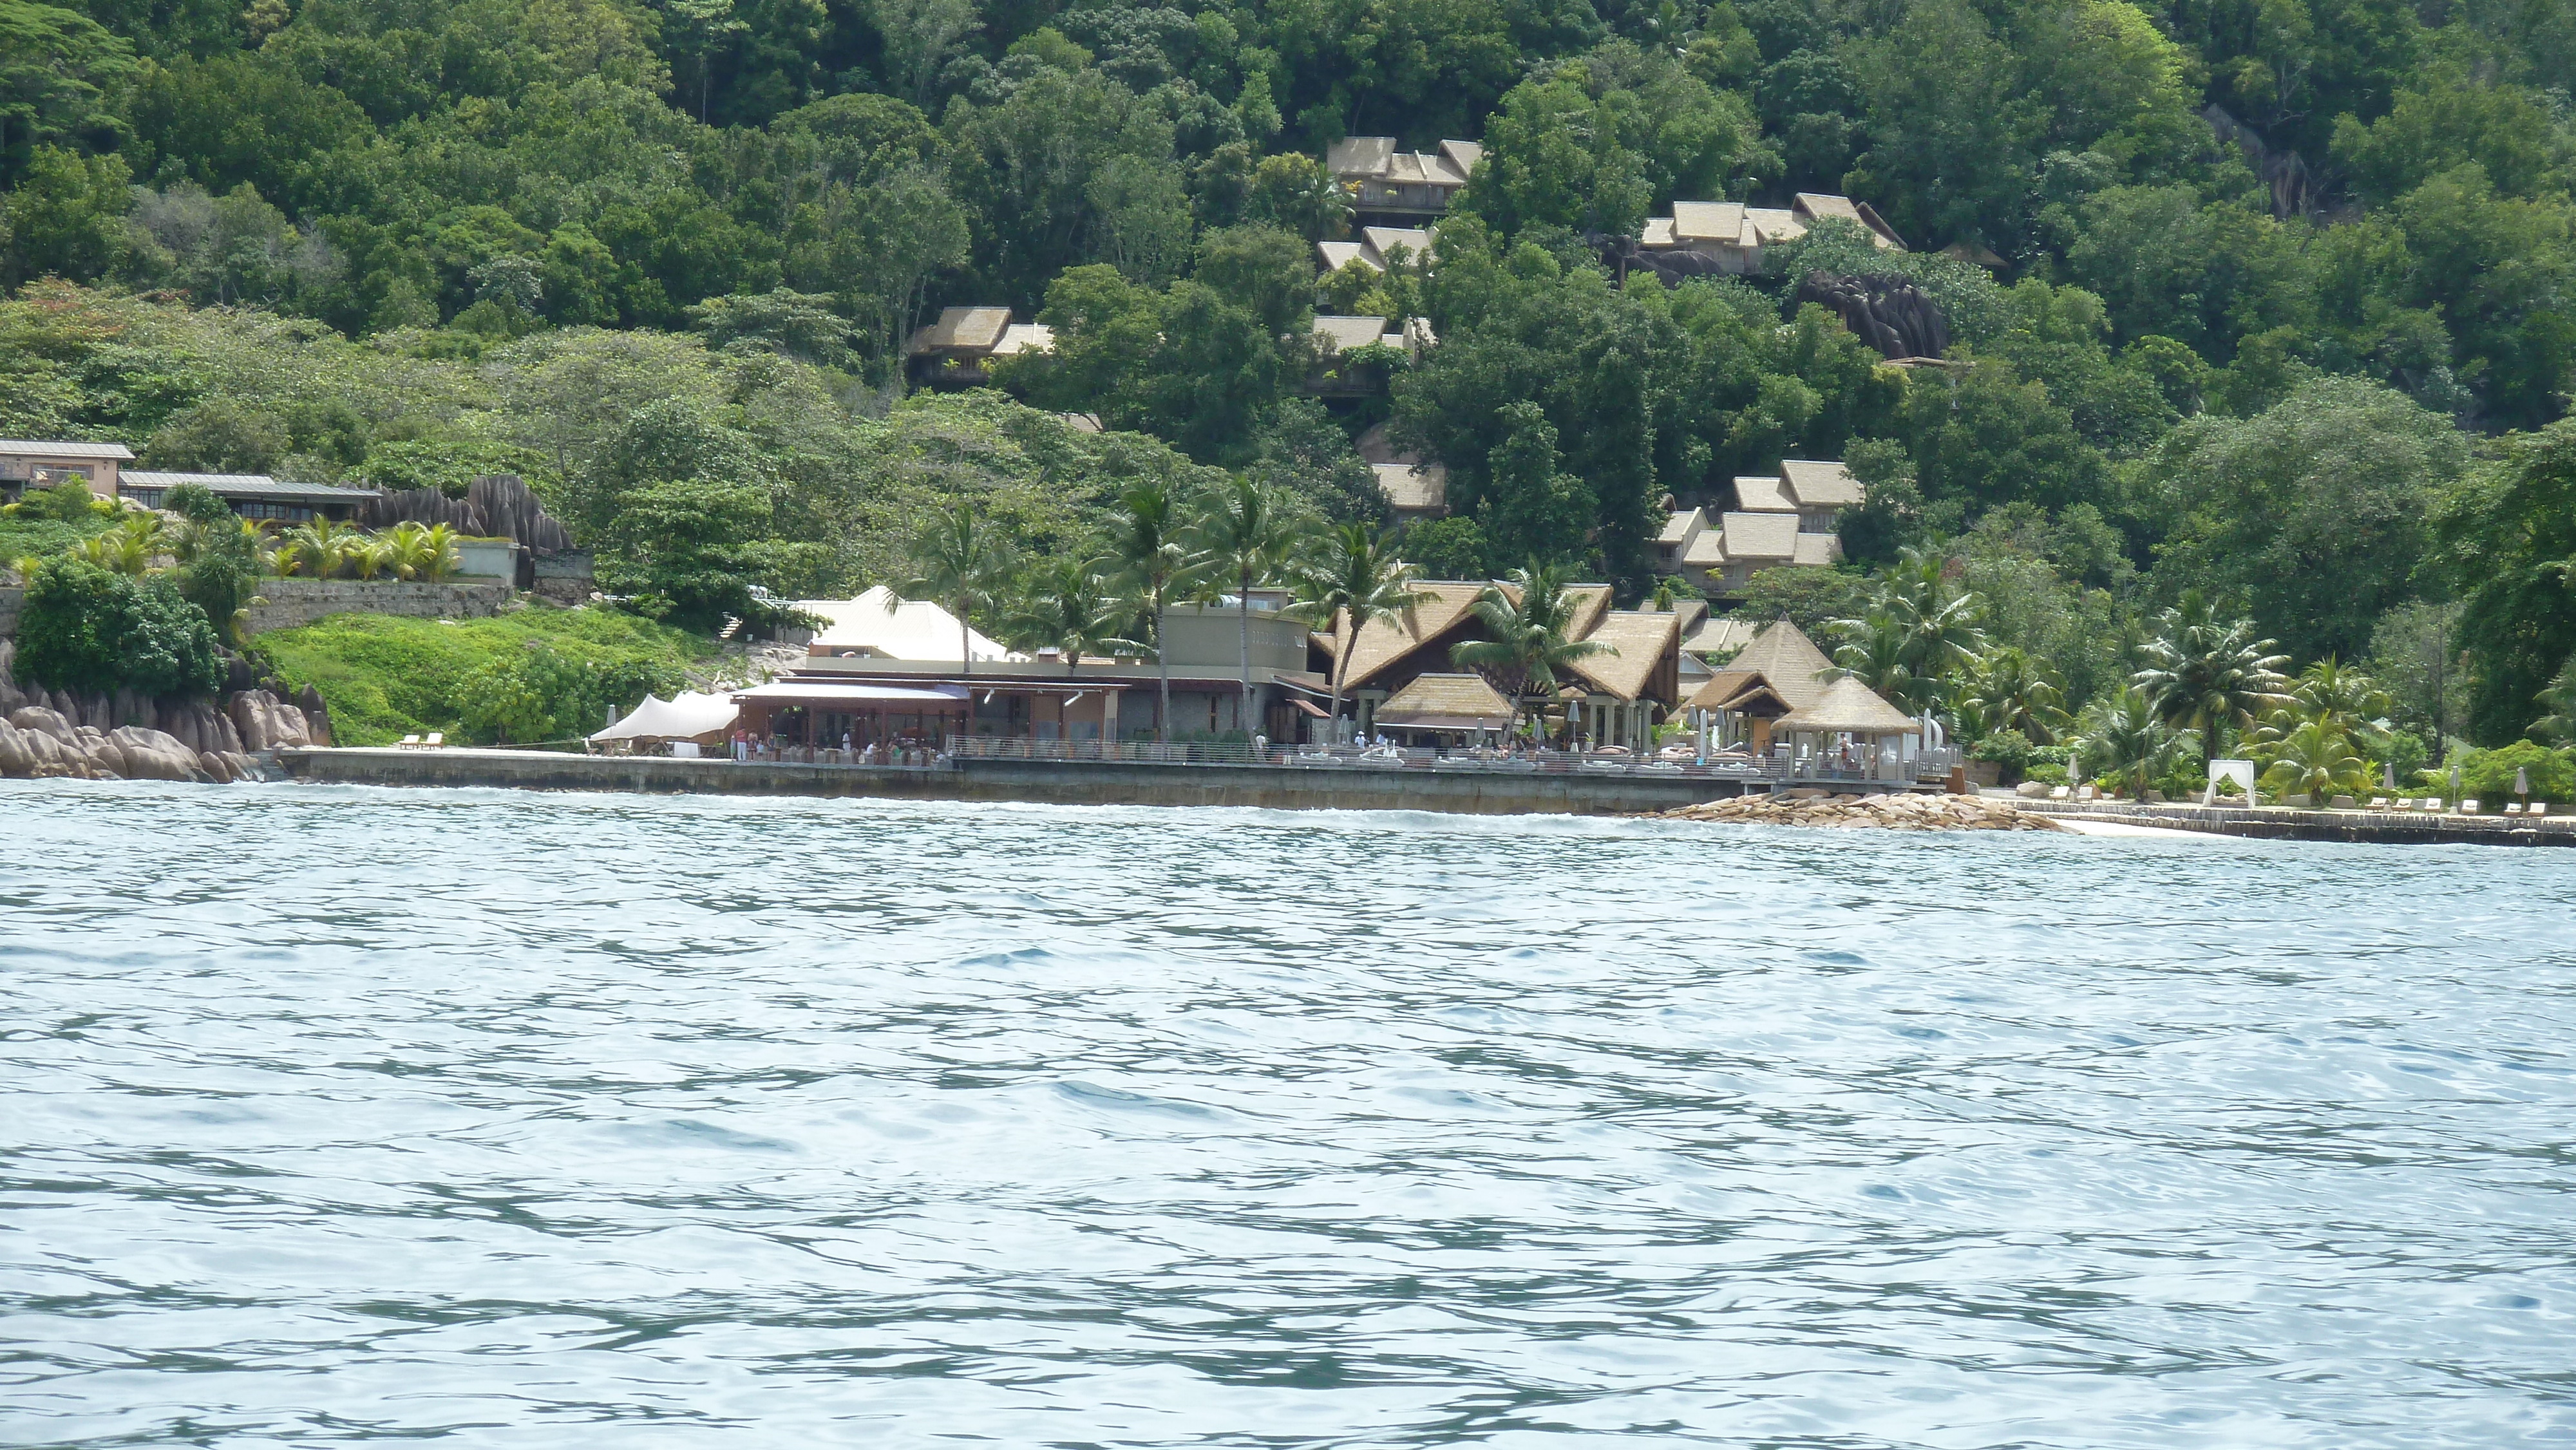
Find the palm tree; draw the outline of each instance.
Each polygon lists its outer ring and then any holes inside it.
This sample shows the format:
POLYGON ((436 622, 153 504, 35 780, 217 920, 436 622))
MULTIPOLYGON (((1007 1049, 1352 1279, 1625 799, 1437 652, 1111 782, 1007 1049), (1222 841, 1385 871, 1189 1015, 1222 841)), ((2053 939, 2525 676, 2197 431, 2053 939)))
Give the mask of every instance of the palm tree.
POLYGON ((2576 744, 2576 657, 2572 657, 2552 681, 2536 697, 2549 711, 2528 728, 2528 734, 2543 743, 2576 744))
POLYGON ((1847 642, 1836 651, 1837 666, 1895 704, 1917 712, 1936 704, 1941 677, 1985 648, 1987 640, 1978 622, 1985 606, 1981 595, 1951 590, 1939 557, 1909 547, 1879 580, 1863 617, 1832 621, 1829 627, 1847 642))
POLYGON ((1170 604, 1193 588, 1194 562, 1183 536, 1178 492, 1166 479, 1148 476, 1121 492, 1110 541, 1111 556, 1118 570, 1117 582, 1152 619, 1153 646, 1160 676, 1160 696, 1156 730, 1157 742, 1167 741, 1171 705, 1168 659, 1165 647, 1167 610, 1170 604))
POLYGON ((318 514, 310 520, 287 532, 284 546, 279 552, 282 570, 291 570, 309 562, 317 578, 330 578, 356 541, 357 530, 318 514))
POLYGON ((441 523, 429 527, 422 537, 421 547, 426 557, 419 567, 430 582, 441 582, 455 569, 461 565, 461 554, 457 546, 458 532, 448 524, 441 523))
POLYGON ((1232 575, 1237 583, 1242 704, 1239 716, 1247 735, 1252 729, 1255 695, 1249 663, 1249 590, 1270 583, 1289 570, 1311 537, 1309 519, 1295 510, 1287 495, 1238 473, 1212 492, 1188 532, 1190 542, 1212 575, 1232 575))
POLYGON ((147 572, 153 558, 165 552, 169 545, 162 519, 157 513, 143 511, 127 515, 116 527, 77 544, 72 552, 87 562, 115 573, 140 576, 147 572))
POLYGON ((1556 672, 1576 661, 1605 652, 1605 645, 1570 638, 1575 606, 1558 565, 1511 570, 1503 582, 1487 584, 1470 609, 1490 637, 1453 645, 1452 662, 1480 673, 1510 700, 1512 712, 1505 738, 1515 734, 1527 698, 1554 698, 1557 693, 1556 672))
POLYGON ((2303 718, 2323 724, 2358 745, 2372 745, 2387 734, 2387 717, 2394 707, 2390 696, 2370 676, 2329 656, 2312 664, 2301 674, 2293 691, 2303 718))
POLYGON ((2149 777, 2163 768, 2181 739, 2167 725, 2148 693, 2124 684, 2092 702, 2079 722, 2074 758, 2085 773, 2132 774, 2135 794, 2142 797, 2149 777))
POLYGON ((2290 794, 2306 794, 2313 800, 2340 793, 2358 796, 2368 791, 2365 763, 2352 751, 2348 737, 2324 721, 2312 719, 2295 726, 2273 748, 2261 783, 2277 797, 2290 794))
POLYGON ((2018 646, 2006 646, 1989 652, 1971 663, 1954 706, 1976 714, 1988 733, 2016 729, 2036 743, 2049 744, 2068 719, 2063 707, 2062 682, 2056 671, 2043 662, 2031 660, 2018 646))
POLYGON ((1084 654, 1102 655, 1143 649, 1142 644, 1124 637, 1121 627, 1135 615, 1131 603, 1111 590, 1097 565, 1068 555, 1037 566, 1003 621, 1015 644, 1028 649, 1053 648, 1062 652, 1069 675, 1075 672, 1084 654))
POLYGON ((1407 617, 1421 604, 1438 597, 1431 592, 1413 588, 1416 567, 1401 561, 1396 552, 1394 530, 1374 534, 1364 523, 1353 521, 1336 527, 1300 579, 1302 599, 1290 612, 1303 621, 1324 628, 1334 640, 1334 665, 1330 680, 1331 719, 1338 730, 1339 707, 1358 638, 1369 624, 1407 617), (1346 621, 1350 639, 1345 644, 1341 632, 1346 621))
POLYGON ((2251 619, 2221 620, 2216 606, 2198 590, 2189 590, 2159 617, 2157 634, 2141 647, 2147 665, 2131 676, 2167 726, 2195 728, 2200 732, 2204 768, 2215 759, 2221 726, 2251 727, 2259 716, 2290 703, 2286 681, 2279 671, 2288 656, 2274 653, 2275 641, 2255 638, 2251 619))
POLYGON ((971 678, 971 615, 976 608, 990 606, 1007 575, 1009 556, 1006 546, 985 526, 971 505, 960 503, 952 512, 935 517, 913 540, 908 555, 918 573, 887 595, 886 610, 892 614, 906 596, 939 599, 956 613, 961 635, 961 678, 971 678))

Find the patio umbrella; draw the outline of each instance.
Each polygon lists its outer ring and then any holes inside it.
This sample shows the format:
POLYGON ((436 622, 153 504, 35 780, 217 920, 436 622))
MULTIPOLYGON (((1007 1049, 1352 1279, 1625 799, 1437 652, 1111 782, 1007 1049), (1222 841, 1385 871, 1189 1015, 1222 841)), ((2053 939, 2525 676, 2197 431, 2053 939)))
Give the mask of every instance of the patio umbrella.
POLYGON ((2517 796, 2527 798, 2530 789, 2527 774, 2527 768, 2518 767, 2514 787, 2517 796))
POLYGON ((2392 762, 2383 762, 2383 775, 2384 787, 2393 791, 2397 785, 2392 762))

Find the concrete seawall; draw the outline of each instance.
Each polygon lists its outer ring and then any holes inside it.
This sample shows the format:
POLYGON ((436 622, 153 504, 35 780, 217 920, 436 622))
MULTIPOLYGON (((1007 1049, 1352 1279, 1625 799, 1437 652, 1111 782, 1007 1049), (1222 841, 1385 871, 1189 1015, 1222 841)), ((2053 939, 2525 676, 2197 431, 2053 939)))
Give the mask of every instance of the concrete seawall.
POLYGON ((1480 814, 1533 813, 1623 815, 1668 809, 1739 794, 1742 785, 1724 778, 1376 769, 969 760, 954 768, 851 767, 481 750, 291 749, 278 752, 279 763, 295 779, 323 783, 599 791, 860 797, 1043 803, 1426 811, 1480 814))
POLYGON ((2129 803, 2077 805, 2042 801, 2018 801, 2022 810, 2056 817, 2259 839, 2349 842, 2375 844, 2480 844, 2506 846, 2576 846, 2576 817, 2546 817, 2535 821, 2499 815, 2470 817, 2372 811, 2136 805, 2129 803))

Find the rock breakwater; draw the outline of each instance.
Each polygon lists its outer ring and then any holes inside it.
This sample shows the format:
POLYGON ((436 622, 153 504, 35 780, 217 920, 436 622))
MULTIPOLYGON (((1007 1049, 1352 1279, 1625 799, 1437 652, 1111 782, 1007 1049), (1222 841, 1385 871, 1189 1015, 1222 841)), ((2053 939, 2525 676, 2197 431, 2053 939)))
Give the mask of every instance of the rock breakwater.
POLYGON ((1775 795, 1748 795, 1707 802, 1653 814, 1651 818, 1794 825, 1811 827, 1919 830, 2051 831, 2069 829, 2044 815, 2019 810, 2012 802, 1978 797, 1916 793, 1836 794, 1793 790, 1775 795))

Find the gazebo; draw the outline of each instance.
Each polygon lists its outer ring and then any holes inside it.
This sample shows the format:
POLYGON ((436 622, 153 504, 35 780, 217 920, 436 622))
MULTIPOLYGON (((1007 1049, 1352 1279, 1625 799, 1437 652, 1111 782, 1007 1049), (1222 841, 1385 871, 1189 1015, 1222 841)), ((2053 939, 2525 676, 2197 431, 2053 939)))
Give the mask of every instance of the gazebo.
MULTIPOLYGON (((1867 755, 1854 757, 1843 768, 1820 767, 1829 774, 1853 773, 1876 779, 1902 780, 1904 766, 1897 742, 1905 735, 1921 735, 1922 722, 1906 715, 1856 679, 1847 676, 1830 682, 1817 699, 1777 718, 1772 730, 1794 736, 1843 737, 1849 742, 1843 749, 1866 743, 1867 755)), ((1816 743, 1816 754, 1821 758, 1826 748, 1821 738, 1816 743)))

